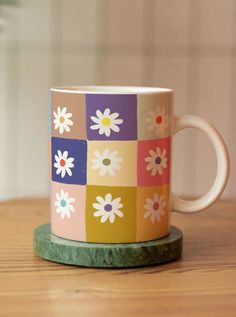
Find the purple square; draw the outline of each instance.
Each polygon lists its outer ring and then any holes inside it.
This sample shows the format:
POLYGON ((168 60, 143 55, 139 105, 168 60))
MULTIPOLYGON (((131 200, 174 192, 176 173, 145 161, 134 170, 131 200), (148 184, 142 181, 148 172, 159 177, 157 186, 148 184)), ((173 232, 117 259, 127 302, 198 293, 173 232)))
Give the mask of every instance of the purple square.
POLYGON ((96 94, 87 94, 86 97, 87 126, 87 135, 89 140, 137 140, 137 99, 136 95, 126 95, 96 94))
POLYGON ((86 169, 87 153, 87 142, 83 140, 68 139, 62 138, 53 137, 51 138, 52 168, 52 180, 57 182, 69 184, 78 184, 82 185, 86 184, 87 173, 86 169))

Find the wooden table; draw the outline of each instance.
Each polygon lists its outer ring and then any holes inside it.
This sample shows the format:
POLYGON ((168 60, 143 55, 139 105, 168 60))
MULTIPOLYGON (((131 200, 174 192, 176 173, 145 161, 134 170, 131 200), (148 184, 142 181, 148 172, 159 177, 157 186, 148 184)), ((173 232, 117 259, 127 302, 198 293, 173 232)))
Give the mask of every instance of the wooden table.
POLYGON ((125 317, 140 316, 173 316, 177 317, 208 316, 236 316, 236 202, 219 202, 207 211, 198 214, 188 215, 173 214, 172 222, 184 231, 184 247, 183 256, 180 260, 161 266, 131 269, 92 269, 61 265, 43 260, 34 256, 32 248, 32 231, 38 225, 49 221, 49 205, 48 200, 43 199, 19 200, 0 203, 0 317, 12 316, 25 317, 66 316, 71 317, 94 316, 98 317, 113 316, 125 317))

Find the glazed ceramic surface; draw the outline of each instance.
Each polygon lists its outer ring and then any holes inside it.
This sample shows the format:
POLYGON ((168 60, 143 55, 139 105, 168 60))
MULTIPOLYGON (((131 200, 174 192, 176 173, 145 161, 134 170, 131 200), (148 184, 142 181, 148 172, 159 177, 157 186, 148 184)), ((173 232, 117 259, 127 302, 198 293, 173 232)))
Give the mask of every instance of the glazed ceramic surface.
POLYGON ((165 236, 169 233, 170 221, 170 209, 192 212, 206 208, 219 196, 225 185, 228 175, 228 157, 224 144, 217 132, 210 125, 200 118, 188 116, 177 118, 173 116, 173 93, 171 89, 124 87, 67 87, 50 89, 50 109, 51 188, 51 230, 57 236, 73 240, 102 243, 121 243, 147 241, 157 239, 165 236), (218 163, 223 170, 208 193, 200 199, 192 202, 185 202, 172 195, 170 190, 171 152, 172 133, 186 127, 193 127, 203 130, 206 123, 206 132, 212 141, 218 154, 218 163))

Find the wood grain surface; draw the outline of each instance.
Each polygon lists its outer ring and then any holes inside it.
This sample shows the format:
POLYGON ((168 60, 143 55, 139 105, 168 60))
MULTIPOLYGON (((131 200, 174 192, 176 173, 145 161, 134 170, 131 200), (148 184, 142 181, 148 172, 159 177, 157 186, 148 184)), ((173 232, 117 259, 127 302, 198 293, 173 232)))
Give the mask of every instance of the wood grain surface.
POLYGON ((182 259, 165 265, 132 269, 91 269, 61 265, 43 260, 34 256, 32 248, 32 231, 38 225, 49 221, 49 204, 47 199, 33 199, 31 200, 18 200, 0 203, 0 317, 15 316, 21 317, 68 316, 120 316, 124 317, 137 316, 175 316, 179 317, 188 316, 215 316, 236 316, 236 202, 220 201, 206 211, 198 214, 188 215, 173 214, 172 223, 184 231, 184 249, 182 259))

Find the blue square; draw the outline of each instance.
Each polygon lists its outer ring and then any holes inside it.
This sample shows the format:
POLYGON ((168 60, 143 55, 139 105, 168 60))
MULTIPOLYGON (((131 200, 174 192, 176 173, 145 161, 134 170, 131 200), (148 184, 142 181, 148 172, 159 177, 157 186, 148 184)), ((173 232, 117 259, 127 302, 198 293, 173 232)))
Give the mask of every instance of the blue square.
POLYGON ((69 184, 77 184, 84 185, 86 184, 87 176, 86 164, 87 158, 87 142, 84 140, 67 139, 63 138, 51 137, 52 157, 52 180, 57 182, 69 184))

